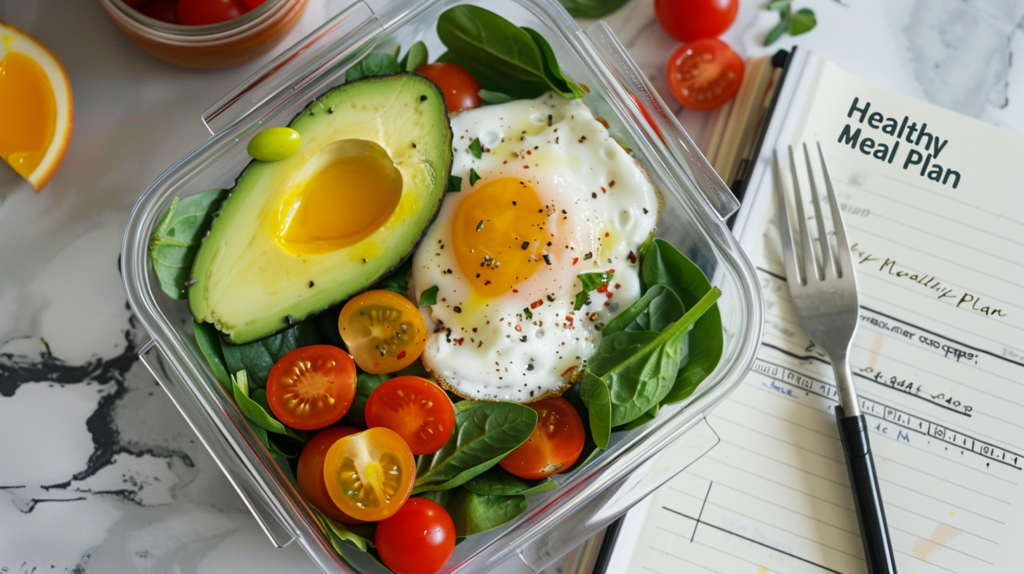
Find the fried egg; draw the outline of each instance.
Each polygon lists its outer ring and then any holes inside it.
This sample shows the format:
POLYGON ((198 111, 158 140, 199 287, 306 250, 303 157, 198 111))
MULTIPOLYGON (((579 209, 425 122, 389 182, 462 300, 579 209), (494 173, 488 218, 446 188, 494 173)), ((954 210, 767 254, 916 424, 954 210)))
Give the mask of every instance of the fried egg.
POLYGON ((613 138, 581 99, 568 100, 551 92, 533 100, 519 100, 464 112, 452 117, 454 157, 452 175, 462 178, 460 191, 447 194, 438 216, 414 254, 410 288, 417 301, 424 291, 437 287, 436 304, 421 309, 430 332, 421 360, 445 387, 466 398, 526 402, 559 393, 578 377, 599 343, 603 326, 617 313, 640 298, 638 249, 654 230, 659 210, 659 197, 643 170, 613 138), (588 303, 574 311, 575 295, 583 289, 578 274, 604 272, 613 276, 606 286, 590 293, 588 303))

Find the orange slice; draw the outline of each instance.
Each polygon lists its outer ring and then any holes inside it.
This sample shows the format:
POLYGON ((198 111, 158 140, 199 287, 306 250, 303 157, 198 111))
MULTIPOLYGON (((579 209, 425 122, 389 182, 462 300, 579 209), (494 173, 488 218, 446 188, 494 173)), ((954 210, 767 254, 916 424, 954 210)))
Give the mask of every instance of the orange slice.
POLYGON ((34 38, 15 27, 0 20, 0 156, 38 192, 48 183, 63 159, 71 135, 73 119, 73 107, 70 83, 62 65, 56 56, 34 38))

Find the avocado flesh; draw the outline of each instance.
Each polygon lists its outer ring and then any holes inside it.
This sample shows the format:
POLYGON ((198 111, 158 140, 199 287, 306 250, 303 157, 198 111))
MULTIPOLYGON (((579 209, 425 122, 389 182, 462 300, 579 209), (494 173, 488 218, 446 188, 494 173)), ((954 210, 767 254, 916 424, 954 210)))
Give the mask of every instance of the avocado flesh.
MULTIPOLYGON (((235 344, 261 339, 364 290, 402 262, 410 254, 436 214, 445 193, 452 162, 452 135, 444 99, 436 85, 420 75, 405 73, 367 78, 340 86, 320 96, 288 124, 301 135, 299 151, 278 162, 252 161, 239 177, 197 253, 191 276, 194 282, 189 289, 189 306, 196 321, 212 323, 235 344), (301 229, 283 232, 281 221, 292 202, 324 161, 343 140, 364 140, 380 147, 400 175, 401 191, 395 205, 388 205, 383 223, 352 235, 353 241, 297 247, 285 240, 291 236, 310 237, 301 229)), ((342 210, 338 215, 346 225, 360 218, 342 210)), ((338 192, 352 194, 362 190, 347 189, 338 192)))

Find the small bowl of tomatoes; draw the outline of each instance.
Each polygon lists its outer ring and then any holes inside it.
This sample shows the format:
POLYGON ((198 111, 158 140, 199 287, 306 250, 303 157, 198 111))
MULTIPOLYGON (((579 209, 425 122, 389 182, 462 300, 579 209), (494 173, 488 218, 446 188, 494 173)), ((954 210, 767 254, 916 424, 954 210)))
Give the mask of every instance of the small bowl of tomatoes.
POLYGON ((259 57, 279 43, 297 22, 308 0, 100 0, 101 4, 119 28, 140 48, 158 58, 179 66, 197 69, 220 69, 238 65, 259 57))

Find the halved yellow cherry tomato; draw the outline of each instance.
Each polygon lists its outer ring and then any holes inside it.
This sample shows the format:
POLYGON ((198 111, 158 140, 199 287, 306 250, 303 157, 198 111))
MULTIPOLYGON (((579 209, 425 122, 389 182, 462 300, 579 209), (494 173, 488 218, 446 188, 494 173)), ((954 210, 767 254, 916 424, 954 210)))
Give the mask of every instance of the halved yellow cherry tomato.
POLYGON ((404 297, 393 292, 384 290, 375 290, 365 292, 351 299, 343 308, 339 316, 339 329, 340 335, 357 365, 366 372, 373 374, 392 373, 410 365, 423 353, 427 334, 425 323, 417 307, 404 297))
POLYGON ((366 521, 378 521, 390 517, 403 505, 410 495, 414 484, 416 471, 414 457, 409 447, 397 433, 384 427, 378 427, 338 439, 328 451, 324 463, 324 479, 330 498, 341 511, 355 519, 366 521))

